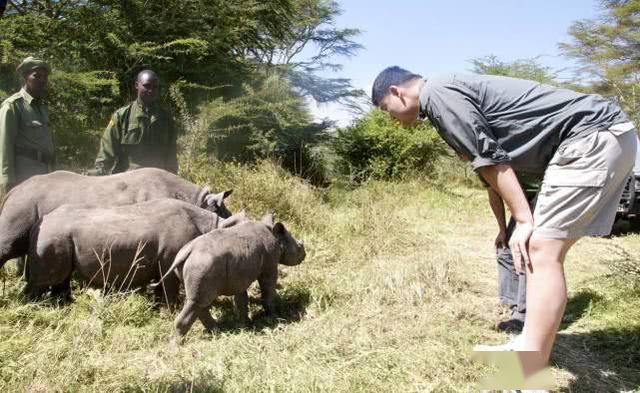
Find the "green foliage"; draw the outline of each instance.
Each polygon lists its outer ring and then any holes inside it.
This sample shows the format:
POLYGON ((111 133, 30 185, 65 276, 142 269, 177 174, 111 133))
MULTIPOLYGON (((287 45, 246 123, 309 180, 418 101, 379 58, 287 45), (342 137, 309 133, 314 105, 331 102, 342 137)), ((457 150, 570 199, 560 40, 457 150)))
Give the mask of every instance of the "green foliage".
POLYGON ((97 142, 105 129, 112 108, 118 106, 118 83, 114 74, 109 72, 82 72, 70 73, 59 71, 54 73, 50 79, 50 121, 54 126, 56 147, 58 160, 57 166, 63 168, 89 168, 95 158, 97 148, 97 142))
POLYGON ((576 21, 571 27, 569 33, 573 38, 572 42, 559 44, 566 55, 579 60, 582 65, 581 71, 590 76, 590 81, 595 81, 594 88, 600 94, 616 97, 628 114, 638 123, 640 119, 640 48, 638 44, 640 40, 640 0, 603 0, 602 3, 605 13, 597 19, 576 21))
POLYGON ((490 55, 483 57, 469 60, 472 65, 472 72, 483 74, 504 76, 532 80, 548 84, 556 84, 555 80, 556 76, 550 67, 539 64, 538 58, 522 59, 516 60, 512 62, 504 62, 494 55, 490 55))
POLYGON ((253 161, 265 157, 275 158, 292 172, 321 184, 326 180, 326 158, 327 124, 313 124, 304 97, 311 97, 322 102, 351 100, 360 95, 345 78, 326 79, 317 75, 318 71, 339 69, 336 57, 353 55, 361 46, 352 40, 360 32, 355 29, 338 29, 334 22, 340 12, 336 2, 324 0, 276 0, 267 2, 256 0, 170 0, 159 2, 132 0, 51 1, 34 0, 10 3, 6 16, 0 19, 0 95, 7 96, 20 87, 13 75, 15 67, 23 57, 34 54, 47 59, 52 65, 50 108, 52 127, 56 134, 59 162, 62 166, 78 168, 89 164, 97 149, 99 136, 113 111, 134 98, 132 88, 135 76, 142 68, 153 68, 160 76, 162 85, 167 87, 161 99, 178 115, 185 134, 180 139, 186 169, 212 154, 227 160, 253 161))
POLYGON ((396 179, 415 174, 429 175, 437 158, 446 151, 444 144, 432 126, 426 122, 422 122, 412 129, 405 129, 383 112, 375 109, 349 127, 339 129, 334 143, 334 147, 339 160, 338 162, 339 170, 353 181, 360 182, 370 179, 396 179))
POLYGON ((329 139, 327 132, 328 123, 312 123, 303 99, 293 93, 287 81, 273 75, 255 82, 242 84, 243 94, 238 97, 225 101, 221 99, 213 100, 201 107, 198 120, 192 123, 192 132, 187 134, 192 142, 187 147, 190 160, 196 160, 211 151, 218 160, 229 161, 253 162, 259 159, 270 158, 280 161, 289 171, 318 184, 326 183, 328 170, 323 146, 329 139))

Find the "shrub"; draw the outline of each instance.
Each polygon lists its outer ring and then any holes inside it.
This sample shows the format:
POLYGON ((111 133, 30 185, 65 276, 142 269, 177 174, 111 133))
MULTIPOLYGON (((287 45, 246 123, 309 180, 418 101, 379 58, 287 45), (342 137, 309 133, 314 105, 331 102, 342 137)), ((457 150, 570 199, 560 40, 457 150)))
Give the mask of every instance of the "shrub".
POLYGON ((343 174, 348 176, 351 181, 360 182, 370 179, 394 179, 401 178, 411 175, 429 175, 437 158, 445 153, 446 146, 429 123, 422 122, 410 129, 405 129, 381 111, 375 109, 356 122, 350 127, 339 129, 333 146, 338 157, 338 170, 343 174))
POLYGON ((180 142, 186 154, 186 168, 188 172, 193 162, 210 155, 221 161, 228 162, 254 163, 264 159, 273 159, 292 174, 308 180, 317 185, 326 185, 328 181, 329 164, 326 146, 331 137, 326 131, 330 124, 325 122, 313 123, 302 97, 293 93, 287 81, 272 75, 242 85, 243 92, 241 96, 225 100, 220 98, 209 101, 198 108, 197 117, 191 114, 185 103, 180 84, 174 84, 170 90, 171 97, 179 111, 181 124, 185 132, 180 142))

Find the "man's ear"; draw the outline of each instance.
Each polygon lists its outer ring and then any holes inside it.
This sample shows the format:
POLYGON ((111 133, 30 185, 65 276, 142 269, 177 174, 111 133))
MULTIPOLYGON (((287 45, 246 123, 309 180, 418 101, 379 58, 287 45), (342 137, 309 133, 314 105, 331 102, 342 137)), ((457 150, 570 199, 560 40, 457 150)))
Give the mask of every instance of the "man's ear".
POLYGON ((402 93, 398 86, 394 85, 391 85, 389 88, 389 93, 395 96, 400 97, 402 93))

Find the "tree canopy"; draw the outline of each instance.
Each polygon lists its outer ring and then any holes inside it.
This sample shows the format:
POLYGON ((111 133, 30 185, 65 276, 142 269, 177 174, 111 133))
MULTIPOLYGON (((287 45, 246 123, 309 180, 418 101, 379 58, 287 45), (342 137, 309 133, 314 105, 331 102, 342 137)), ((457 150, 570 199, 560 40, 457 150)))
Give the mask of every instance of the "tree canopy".
MULTIPOLYGON (((55 131, 60 162, 69 166, 88 166, 94 157, 98 140, 111 112, 133 98, 132 86, 137 71, 150 67, 160 75, 164 101, 183 122, 183 130, 192 129, 194 124, 187 121, 203 114, 202 125, 206 131, 206 155, 220 150, 215 143, 229 145, 231 139, 245 141, 246 145, 234 146, 244 154, 229 153, 220 156, 246 159, 289 150, 283 138, 301 132, 304 145, 321 139, 329 124, 314 123, 305 100, 353 102, 363 93, 352 88, 349 79, 321 77, 320 72, 340 69, 340 57, 353 55, 362 47, 354 41, 360 31, 356 29, 336 27, 335 19, 341 13, 338 4, 331 0, 171 0, 157 1, 133 0, 10 0, 5 14, 0 20, 0 98, 4 98, 20 87, 14 69, 21 59, 29 55, 39 56, 49 61, 53 68, 50 99, 52 124, 55 131)), ((284 153, 283 162, 294 161, 284 153)))
POLYGON ((601 0, 603 13, 599 18, 582 20, 575 22, 568 31, 574 40, 567 43, 561 43, 560 47, 567 56, 577 59, 581 65, 580 71, 593 84, 596 91, 602 94, 616 97, 626 110, 626 112, 640 122, 640 54, 640 0, 601 0))

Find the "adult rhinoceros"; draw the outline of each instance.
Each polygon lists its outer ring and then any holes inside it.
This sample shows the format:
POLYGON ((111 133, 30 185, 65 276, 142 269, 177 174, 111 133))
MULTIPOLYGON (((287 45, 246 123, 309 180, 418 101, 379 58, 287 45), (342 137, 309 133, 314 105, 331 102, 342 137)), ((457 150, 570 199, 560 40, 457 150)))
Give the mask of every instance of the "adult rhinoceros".
POLYGON ((12 189, 4 199, 0 215, 0 268, 10 259, 22 256, 27 253, 30 231, 41 218, 63 204, 80 204, 86 206, 103 207, 127 205, 163 198, 177 199, 211 211, 225 219, 232 215, 222 202, 232 191, 227 191, 216 194, 210 192, 209 188, 196 185, 169 172, 154 168, 144 168, 110 176, 97 177, 85 176, 66 171, 56 171, 49 174, 32 177, 12 189))
MULTIPOLYGON (((30 242, 28 255, 26 295, 30 298, 38 297, 51 286, 57 288, 64 297, 70 296, 69 281, 72 271, 76 271, 81 280, 92 286, 107 287, 115 290, 140 288, 161 277, 169 268, 179 250, 186 244, 197 237, 220 227, 233 225, 233 219, 223 220, 216 214, 188 203, 173 199, 158 199, 131 205, 108 207, 87 207, 79 205, 64 205, 45 215, 33 228, 29 236, 30 242)), ((165 299, 174 304, 178 294, 178 280, 173 276, 156 291, 157 299, 165 299)))

